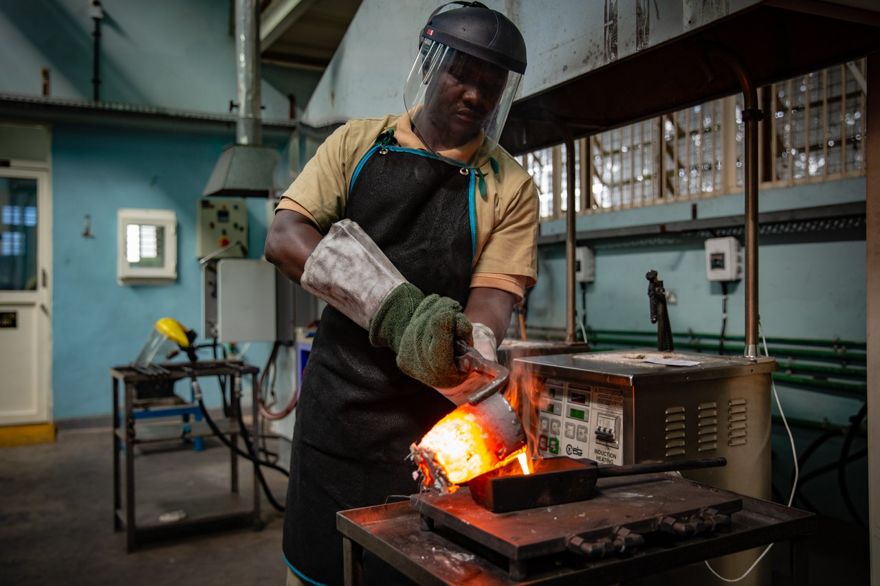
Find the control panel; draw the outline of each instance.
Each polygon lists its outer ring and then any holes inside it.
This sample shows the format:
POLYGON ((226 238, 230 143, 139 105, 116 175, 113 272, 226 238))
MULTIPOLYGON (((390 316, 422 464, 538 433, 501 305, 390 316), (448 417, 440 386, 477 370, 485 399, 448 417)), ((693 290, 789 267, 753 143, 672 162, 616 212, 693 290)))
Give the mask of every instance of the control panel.
POLYGON ((539 451, 544 457, 567 456, 576 458, 585 457, 602 463, 623 464, 623 394, 622 390, 571 383, 559 380, 547 379, 541 398, 538 416, 538 433, 539 451))
POLYGON ((229 198, 211 197, 198 200, 197 242, 196 255, 200 259, 210 255, 215 258, 244 257, 248 236, 248 221, 247 208, 244 198, 229 198), (217 252, 225 248, 224 252, 217 252), (241 245, 235 246, 236 242, 241 245))
POLYGON ((740 248, 739 241, 734 237, 717 238, 707 239, 704 244, 706 259, 706 272, 708 281, 736 281, 742 279, 742 264, 740 258, 740 248))

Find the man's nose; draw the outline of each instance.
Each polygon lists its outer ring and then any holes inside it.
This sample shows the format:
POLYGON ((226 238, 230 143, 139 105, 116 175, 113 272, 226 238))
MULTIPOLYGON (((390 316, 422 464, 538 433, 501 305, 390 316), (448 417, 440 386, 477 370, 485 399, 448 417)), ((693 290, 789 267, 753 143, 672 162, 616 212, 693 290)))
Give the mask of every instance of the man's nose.
POLYGON ((468 84, 465 89, 462 99, 467 106, 474 109, 483 110, 487 109, 485 104, 487 97, 486 93, 478 86, 473 84, 468 84))

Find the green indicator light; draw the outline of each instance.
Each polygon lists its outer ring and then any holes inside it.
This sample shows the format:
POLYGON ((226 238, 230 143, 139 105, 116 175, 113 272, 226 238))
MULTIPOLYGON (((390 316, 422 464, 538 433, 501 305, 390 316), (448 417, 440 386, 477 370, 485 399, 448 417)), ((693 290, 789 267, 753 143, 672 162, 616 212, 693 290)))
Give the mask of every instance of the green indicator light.
POLYGON ((585 420, 585 411, 583 410, 571 408, 569 411, 569 417, 581 420, 585 420))

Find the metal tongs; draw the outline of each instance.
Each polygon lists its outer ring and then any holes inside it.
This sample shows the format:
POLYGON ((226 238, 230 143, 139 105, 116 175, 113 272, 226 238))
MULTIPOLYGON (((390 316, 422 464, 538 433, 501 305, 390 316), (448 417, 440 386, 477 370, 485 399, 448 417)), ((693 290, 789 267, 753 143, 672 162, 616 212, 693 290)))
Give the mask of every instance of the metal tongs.
POLYGON ((455 360, 457 368, 462 372, 482 374, 493 379, 469 396, 467 402, 472 405, 476 405, 488 398, 505 387, 509 378, 509 369, 496 362, 486 359, 473 347, 459 338, 455 343, 455 360))

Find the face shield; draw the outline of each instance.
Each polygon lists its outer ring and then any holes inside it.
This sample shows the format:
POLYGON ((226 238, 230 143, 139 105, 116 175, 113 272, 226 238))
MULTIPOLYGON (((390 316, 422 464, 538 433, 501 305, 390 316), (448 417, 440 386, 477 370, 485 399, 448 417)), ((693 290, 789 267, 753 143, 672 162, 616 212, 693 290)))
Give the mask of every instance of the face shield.
POLYGON ((404 91, 405 107, 411 118, 414 131, 430 150, 435 152, 458 148, 483 139, 475 158, 480 159, 497 145, 522 75, 450 47, 432 39, 423 38, 417 56, 409 74, 404 91))

